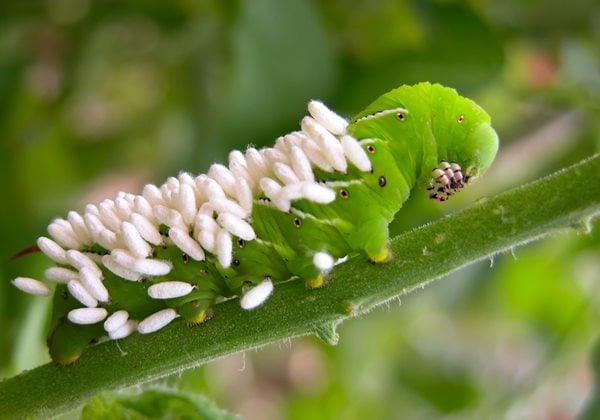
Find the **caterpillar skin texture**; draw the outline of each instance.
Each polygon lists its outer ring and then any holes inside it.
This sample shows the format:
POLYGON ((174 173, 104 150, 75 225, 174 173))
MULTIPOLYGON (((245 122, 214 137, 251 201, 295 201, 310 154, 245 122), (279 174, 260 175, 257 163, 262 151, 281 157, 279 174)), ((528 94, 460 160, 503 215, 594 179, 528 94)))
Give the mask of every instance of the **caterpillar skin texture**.
MULTIPOLYGON (((311 288, 322 286, 337 260, 355 252, 364 252, 373 263, 388 261, 388 226, 413 189, 421 190, 434 200, 444 201, 489 167, 497 152, 498 138, 490 123, 490 118, 477 104, 440 85, 424 83, 413 86, 402 86, 381 96, 348 122, 317 101, 309 102, 310 115, 302 119, 301 130, 278 138, 274 147, 231 152, 228 166, 214 164, 206 175, 192 176, 186 173, 169 179, 161 186, 146 185, 141 195, 122 193, 97 205, 88 205, 82 213, 69 212, 67 218, 54 220, 48 228, 50 238, 39 238, 38 247, 57 264, 46 271, 46 279, 56 284, 51 326, 47 341, 52 359, 61 365, 75 362, 90 344, 102 339, 121 339, 136 331, 144 334, 159 330, 178 316, 195 325, 208 320, 217 301, 238 295, 243 309, 253 309, 267 300, 277 283, 299 276, 311 288)), ((12 283, 25 292, 42 296, 52 294, 46 282, 19 276, 12 283)))

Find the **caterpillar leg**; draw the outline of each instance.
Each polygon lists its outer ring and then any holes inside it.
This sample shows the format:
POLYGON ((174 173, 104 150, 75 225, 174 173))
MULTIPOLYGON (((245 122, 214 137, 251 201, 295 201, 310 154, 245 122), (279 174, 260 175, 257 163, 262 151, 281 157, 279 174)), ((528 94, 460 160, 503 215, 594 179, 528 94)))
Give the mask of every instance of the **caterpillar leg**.
POLYGON ((368 253, 368 257, 371 262, 376 263, 385 263, 390 261, 392 257, 391 252, 388 246, 385 246, 384 248, 379 251, 372 253, 368 253))
POLYGON ((327 279, 325 275, 320 273, 315 277, 305 281, 307 287, 313 289, 319 288, 323 286, 327 283, 327 279))
POLYGON ((212 305, 213 307, 214 302, 212 301, 200 299, 196 299, 185 303, 178 308, 178 313, 187 321, 189 325, 197 325, 205 322, 212 318, 213 312, 212 305))
POLYGON ((295 258, 294 261, 288 264, 291 272, 305 280, 306 286, 312 289, 324 286, 327 282, 327 274, 333 269, 335 262, 334 256, 324 251, 320 251, 311 256, 299 257, 295 258))
POLYGON ((367 220, 360 223, 360 227, 352 234, 349 240, 355 250, 361 249, 365 251, 370 261, 374 263, 384 263, 391 260, 391 253, 388 245, 389 239, 388 221, 382 217, 380 218, 367 220))
POLYGON ((93 342, 103 335, 102 325, 77 325, 70 322, 65 317, 59 320, 48 336, 47 343, 52 360, 61 365, 69 365, 75 363, 89 346, 93 342))

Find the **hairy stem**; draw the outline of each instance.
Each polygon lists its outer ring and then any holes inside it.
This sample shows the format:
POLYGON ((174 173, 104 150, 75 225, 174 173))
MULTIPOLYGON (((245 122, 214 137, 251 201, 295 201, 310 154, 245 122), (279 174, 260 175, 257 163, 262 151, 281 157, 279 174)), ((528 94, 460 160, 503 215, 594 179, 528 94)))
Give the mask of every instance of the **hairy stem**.
POLYGON ((106 342, 89 349, 75 365, 62 368, 49 363, 0 383, 0 412, 14 417, 54 415, 74 407, 101 391, 120 388, 148 381, 199 365, 231 353, 253 348, 287 338, 314 333, 331 343, 338 341, 334 325, 471 263, 567 228, 587 229, 590 219, 600 212, 600 183, 596 180, 600 170, 600 154, 548 177, 488 199, 481 200, 469 208, 397 237, 391 243, 394 259, 390 264, 374 265, 367 263, 364 256, 355 256, 335 269, 328 286, 317 290, 307 290, 300 281, 290 281, 277 287, 273 296, 265 305, 251 312, 241 310, 236 300, 217 305, 215 318, 205 325, 189 329, 182 320, 148 336, 135 335, 119 342, 106 342))

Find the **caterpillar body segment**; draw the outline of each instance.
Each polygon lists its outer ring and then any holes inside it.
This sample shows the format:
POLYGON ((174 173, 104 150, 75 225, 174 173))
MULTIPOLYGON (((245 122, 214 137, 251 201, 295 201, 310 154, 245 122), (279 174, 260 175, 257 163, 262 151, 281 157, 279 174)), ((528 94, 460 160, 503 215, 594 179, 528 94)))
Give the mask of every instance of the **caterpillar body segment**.
MULTIPOLYGON (((168 179, 162 186, 146 185, 141 195, 121 193, 114 199, 87 206, 82 214, 71 211, 66 219, 57 219, 47 228, 51 237, 38 240, 38 247, 57 264, 46 271, 47 280, 55 282, 54 305, 48 343, 52 359, 61 364, 74 363, 91 343, 104 339, 121 339, 136 331, 143 334, 154 332, 180 316, 190 324, 200 324, 211 317, 216 302, 238 295, 242 309, 255 309, 277 291, 277 283, 299 276, 310 288, 322 287, 337 261, 354 252, 363 252, 376 264, 390 260, 388 226, 413 189, 421 190, 435 200, 443 202, 488 168, 497 152, 498 140, 487 114, 475 103, 440 85, 423 83, 413 86, 403 86, 381 96, 348 122, 316 100, 308 104, 310 114, 301 121, 301 130, 278 138, 272 148, 231 152, 228 165, 214 164, 205 175, 193 176, 186 173, 168 179)), ((37 280, 19 277, 12 283, 28 293, 47 294, 47 286, 37 280)))

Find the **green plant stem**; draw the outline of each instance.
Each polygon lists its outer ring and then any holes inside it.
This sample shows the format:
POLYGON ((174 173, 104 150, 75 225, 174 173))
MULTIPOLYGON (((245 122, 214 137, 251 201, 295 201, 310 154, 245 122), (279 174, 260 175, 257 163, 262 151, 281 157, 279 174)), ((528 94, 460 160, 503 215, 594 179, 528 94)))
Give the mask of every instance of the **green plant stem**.
POLYGON ((267 303, 254 311, 243 312, 235 300, 218 304, 214 319, 202 326, 190 328, 181 320, 156 333, 145 336, 135 335, 118 342, 110 341, 90 348, 75 365, 64 367, 48 364, 0 382, 0 415, 13 417, 54 415, 77 406, 101 391, 120 388, 151 380, 194 367, 231 353, 250 349, 287 338, 314 333, 331 342, 338 340, 334 326, 343 320, 360 314, 464 266, 564 229, 575 227, 585 231, 590 224, 590 218, 600 212, 600 154, 548 177, 488 199, 483 199, 466 209, 396 237, 391 243, 394 259, 386 265, 368 264, 364 256, 356 256, 335 268, 327 286, 317 290, 307 290, 301 281, 292 281, 279 285, 267 303))

